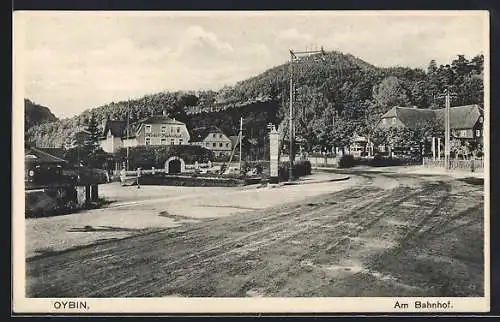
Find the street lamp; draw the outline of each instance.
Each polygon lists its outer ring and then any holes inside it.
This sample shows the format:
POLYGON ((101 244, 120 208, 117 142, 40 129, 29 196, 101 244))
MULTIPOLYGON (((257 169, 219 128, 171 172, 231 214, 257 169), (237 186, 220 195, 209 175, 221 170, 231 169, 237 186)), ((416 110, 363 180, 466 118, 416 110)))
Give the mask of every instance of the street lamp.
POLYGON ((293 122, 293 91, 294 93, 293 84, 293 64, 294 60, 298 60, 300 55, 301 56, 316 54, 322 54, 323 61, 326 54, 322 46, 320 50, 308 51, 294 51, 291 49, 289 49, 290 55, 290 87, 289 110, 289 181, 291 181, 293 177, 293 165, 294 159, 293 150, 293 146, 295 139, 294 135, 293 122))

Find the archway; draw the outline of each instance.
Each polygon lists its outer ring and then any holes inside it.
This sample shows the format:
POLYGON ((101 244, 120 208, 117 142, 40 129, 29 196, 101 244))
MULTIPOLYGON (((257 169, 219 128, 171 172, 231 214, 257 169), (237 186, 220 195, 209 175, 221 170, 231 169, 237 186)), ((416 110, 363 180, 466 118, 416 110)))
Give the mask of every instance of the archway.
POLYGON ((165 172, 171 174, 180 173, 185 172, 185 164, 184 160, 178 157, 174 156, 175 157, 170 157, 165 163, 165 172))

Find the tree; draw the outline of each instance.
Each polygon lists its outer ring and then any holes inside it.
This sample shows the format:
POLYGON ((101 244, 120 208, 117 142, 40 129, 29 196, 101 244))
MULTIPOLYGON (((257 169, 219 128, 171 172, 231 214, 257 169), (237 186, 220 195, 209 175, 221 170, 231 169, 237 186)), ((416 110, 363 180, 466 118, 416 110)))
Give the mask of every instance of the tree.
POLYGON ((85 130, 89 133, 88 137, 84 144, 87 149, 92 153, 96 151, 99 147, 99 139, 100 133, 96 119, 94 113, 92 113, 89 118, 88 123, 88 124, 85 130))
POLYGON ((427 73, 428 75, 436 73, 437 69, 438 69, 437 66, 436 62, 433 58, 433 60, 431 60, 429 64, 427 69, 427 73))
POLYGON ((375 101, 378 105, 387 107, 400 106, 408 106, 410 101, 406 92, 398 78, 393 76, 388 76, 390 77, 385 78, 381 83, 374 87, 373 92, 373 97, 375 101))

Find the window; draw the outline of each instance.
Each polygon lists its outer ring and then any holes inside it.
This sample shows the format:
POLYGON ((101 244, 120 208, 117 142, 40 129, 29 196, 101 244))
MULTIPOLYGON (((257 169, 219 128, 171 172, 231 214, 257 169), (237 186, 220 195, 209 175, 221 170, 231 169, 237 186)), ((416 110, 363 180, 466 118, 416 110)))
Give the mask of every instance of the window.
POLYGON ((467 135, 467 130, 460 130, 459 133, 459 137, 466 137, 467 135))
POLYGON ((167 125, 161 125, 161 133, 166 133, 167 131, 167 125))
POLYGON ((150 145, 151 143, 151 138, 150 137, 146 137, 145 140, 145 145, 150 145))
POLYGON ((481 130, 476 130, 476 136, 479 137, 481 136, 481 130))
POLYGON ((222 134, 219 134, 219 138, 222 138, 223 137, 222 134))
POLYGON ((178 134, 179 132, 180 134, 180 128, 178 127, 176 129, 178 134))
POLYGON ((210 145, 210 143, 208 142, 206 142, 206 146, 209 147, 210 145))
POLYGON ((167 142, 166 138, 161 138, 161 143, 162 145, 166 145, 167 143, 167 142))
POLYGON ((216 134, 215 133, 212 135, 214 139, 215 137, 216 139, 216 134))
POLYGON ((174 128, 172 126, 170 129, 171 134, 172 133, 174 133, 174 128))
POLYGON ((479 122, 482 123, 483 123, 483 117, 481 117, 483 116, 479 117, 479 122))
POLYGON ((392 118, 391 121, 392 124, 396 124, 396 118, 392 118))
POLYGON ((151 125, 145 125, 145 133, 151 133, 151 125))
POLYGON ((183 139, 179 139, 179 145, 182 145, 183 143, 183 139))
POLYGON ((170 142, 171 145, 174 145, 175 143, 175 139, 172 138, 170 142))
POLYGON ((219 143, 219 147, 223 147, 223 143, 221 143, 223 142, 219 143))
POLYGON ((216 143, 214 141, 213 146, 214 147, 216 147, 216 143))
POLYGON ((226 143, 226 147, 228 148, 229 147, 229 143, 226 143))

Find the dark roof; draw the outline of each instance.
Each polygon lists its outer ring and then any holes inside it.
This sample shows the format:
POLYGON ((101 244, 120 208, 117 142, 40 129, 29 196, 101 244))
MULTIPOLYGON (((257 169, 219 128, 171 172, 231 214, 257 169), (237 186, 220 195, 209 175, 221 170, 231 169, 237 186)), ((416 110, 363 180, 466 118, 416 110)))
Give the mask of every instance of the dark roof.
MULTIPOLYGON (((421 109, 414 107, 401 107, 397 106, 392 108, 381 117, 384 118, 389 118, 396 117, 407 127, 414 128, 423 123, 427 123, 433 120, 444 121, 445 110, 444 108, 435 110, 427 109, 421 109)), ((478 105, 468 105, 464 106, 450 107, 450 127, 454 129, 464 129, 473 128, 479 118, 483 113, 478 105)))
POLYGON ((37 147, 36 149, 61 159, 64 159, 65 149, 63 148, 45 147, 37 147))
POLYGON ((67 161, 63 159, 46 152, 40 149, 33 147, 25 147, 25 161, 28 161, 42 163, 67 163, 67 161))
POLYGON ((145 124, 143 123, 150 124, 176 124, 183 125, 185 124, 177 120, 171 118, 165 115, 154 115, 140 120, 133 123, 138 123, 145 124))
POLYGON ((110 129, 113 136, 120 137, 122 136, 124 129, 126 129, 127 123, 126 121, 118 120, 108 120, 105 125, 103 133, 105 137, 110 129))
MULTIPOLYGON (((450 127, 454 129, 469 129, 473 128, 477 121, 478 121, 479 117, 483 115, 483 110, 477 105, 466 105, 464 106, 450 107, 450 127)), ((444 122, 445 116, 445 109, 443 108, 441 109, 435 110, 436 115, 438 119, 444 122)))
POLYGON ((224 134, 224 132, 219 128, 215 126, 210 126, 208 127, 204 127, 196 128, 191 131, 191 142, 199 142, 204 140, 209 134, 216 133, 224 134))
POLYGON ((401 121, 406 127, 410 128, 414 128, 419 126, 419 125, 428 123, 436 118, 434 111, 430 109, 421 109, 414 107, 403 107, 395 106, 381 117, 384 118, 390 118, 395 117, 401 121))

